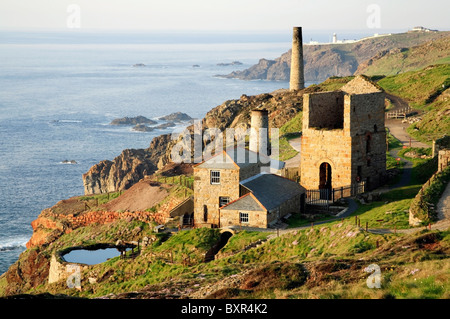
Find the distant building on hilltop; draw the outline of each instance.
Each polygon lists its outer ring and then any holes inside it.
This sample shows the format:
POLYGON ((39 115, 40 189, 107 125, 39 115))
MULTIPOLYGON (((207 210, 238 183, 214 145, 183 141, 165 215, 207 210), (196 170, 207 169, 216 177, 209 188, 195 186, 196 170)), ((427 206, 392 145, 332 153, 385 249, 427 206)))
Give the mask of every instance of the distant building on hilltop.
POLYGON ((439 30, 435 30, 429 29, 421 26, 417 26, 408 31, 411 32, 436 32, 439 30))

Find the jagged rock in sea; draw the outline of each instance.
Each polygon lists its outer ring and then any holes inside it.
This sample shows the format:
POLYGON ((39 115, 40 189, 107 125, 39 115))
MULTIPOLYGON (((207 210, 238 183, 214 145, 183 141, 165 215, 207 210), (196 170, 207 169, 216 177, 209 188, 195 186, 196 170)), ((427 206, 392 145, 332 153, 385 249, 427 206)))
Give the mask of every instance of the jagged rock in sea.
POLYGON ((151 132, 155 129, 152 127, 150 127, 144 124, 139 124, 135 125, 132 129, 133 131, 146 132, 151 132))
POLYGON ((170 114, 159 118, 159 120, 162 120, 175 122, 179 122, 192 120, 192 118, 188 115, 185 113, 179 112, 175 112, 170 114))
POLYGON ((177 125, 173 122, 169 122, 161 124, 155 127, 158 129, 163 129, 173 127, 174 127, 177 125))
POLYGON ((234 61, 230 63, 217 63, 217 66, 229 66, 238 65, 242 65, 243 63, 239 61, 234 61))
POLYGON ((112 125, 133 125, 144 124, 148 124, 152 125, 157 124, 157 122, 147 118, 143 116, 138 116, 136 117, 127 117, 115 119, 109 124, 112 125))

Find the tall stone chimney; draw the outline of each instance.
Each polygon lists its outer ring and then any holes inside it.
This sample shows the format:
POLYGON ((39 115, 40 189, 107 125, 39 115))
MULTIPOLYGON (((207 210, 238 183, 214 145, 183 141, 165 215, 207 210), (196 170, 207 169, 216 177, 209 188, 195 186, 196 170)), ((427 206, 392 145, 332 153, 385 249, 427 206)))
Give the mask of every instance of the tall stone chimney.
POLYGON ((290 90, 296 90, 304 88, 304 75, 303 54, 302 31, 302 27, 293 27, 292 53, 291 58, 290 81, 290 90))
POLYGON ((269 128, 268 111, 265 109, 255 109, 251 111, 251 129, 249 145, 249 150, 266 155, 270 156, 271 148, 269 138, 269 128))

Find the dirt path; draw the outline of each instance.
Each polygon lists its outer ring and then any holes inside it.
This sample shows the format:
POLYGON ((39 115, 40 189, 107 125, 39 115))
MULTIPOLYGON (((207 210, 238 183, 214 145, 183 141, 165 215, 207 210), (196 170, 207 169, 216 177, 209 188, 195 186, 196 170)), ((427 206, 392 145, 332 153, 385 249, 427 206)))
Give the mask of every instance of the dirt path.
POLYGON ((289 140, 289 143, 293 149, 295 149, 298 153, 297 155, 290 159, 285 161, 285 167, 297 167, 300 165, 301 151, 301 137, 300 137, 293 139, 289 140))
POLYGON ((402 123, 402 119, 390 119, 386 120, 385 125, 389 130, 391 134, 399 140, 404 146, 410 147, 418 147, 429 148, 430 146, 422 142, 416 140, 409 135, 406 130, 409 125, 408 123, 402 123))
MULTIPOLYGON (((424 143, 418 141, 413 138, 408 134, 406 130, 409 125, 408 123, 402 123, 402 119, 386 119, 385 126, 389 129, 390 133, 394 136, 405 146, 410 147, 408 146, 415 147, 422 147, 426 148, 431 147, 424 143)), ((394 106, 389 112, 402 109, 409 107, 409 103, 403 99, 397 96, 390 94, 386 93, 386 97, 391 101, 394 106)), ((413 110, 419 113, 421 111, 413 110)))
POLYGON ((434 227, 441 230, 444 229, 444 230, 449 228, 450 226, 450 183, 448 183, 436 207, 437 209, 438 217, 439 221, 433 225, 432 224, 432 229, 434 227))

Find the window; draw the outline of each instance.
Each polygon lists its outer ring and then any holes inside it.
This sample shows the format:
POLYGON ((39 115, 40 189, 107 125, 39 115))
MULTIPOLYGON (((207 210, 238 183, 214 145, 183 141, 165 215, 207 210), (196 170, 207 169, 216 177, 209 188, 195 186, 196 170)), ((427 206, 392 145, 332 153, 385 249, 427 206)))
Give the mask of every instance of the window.
POLYGON ((220 171, 218 171, 212 170, 210 173, 210 180, 211 184, 220 184, 220 171))
POLYGON ((239 215, 240 213, 239 219, 240 217, 240 223, 248 223, 249 221, 249 217, 248 213, 244 213, 240 212, 239 215))
POLYGON ((207 205, 204 205, 203 208, 204 213, 203 214, 203 221, 206 222, 208 221, 208 210, 207 205))
POLYGON ((219 197, 219 207, 225 206, 226 205, 230 202, 230 198, 228 197, 219 197))
POLYGON ((370 153, 371 149, 371 136, 370 134, 366 136, 366 153, 370 153))

